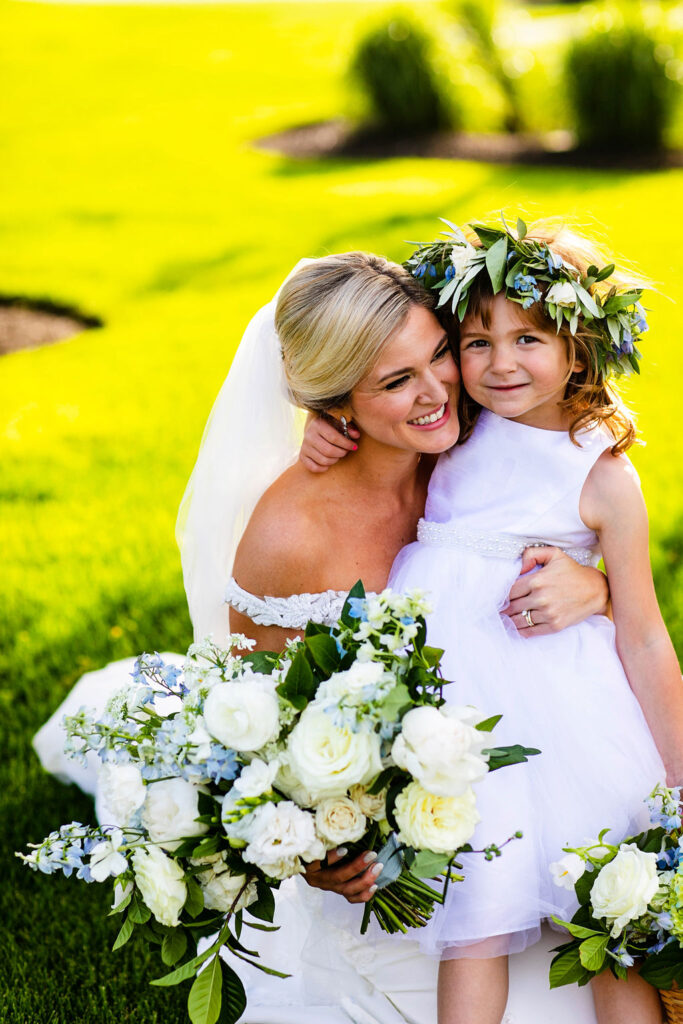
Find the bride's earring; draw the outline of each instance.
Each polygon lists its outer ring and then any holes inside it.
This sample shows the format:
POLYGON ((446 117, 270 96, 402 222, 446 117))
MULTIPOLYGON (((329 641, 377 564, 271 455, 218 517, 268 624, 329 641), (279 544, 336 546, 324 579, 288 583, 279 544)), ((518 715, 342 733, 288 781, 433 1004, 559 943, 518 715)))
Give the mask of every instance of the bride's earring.
POLYGON ((344 437, 349 438, 348 426, 348 422, 345 416, 341 415, 340 420, 344 437))

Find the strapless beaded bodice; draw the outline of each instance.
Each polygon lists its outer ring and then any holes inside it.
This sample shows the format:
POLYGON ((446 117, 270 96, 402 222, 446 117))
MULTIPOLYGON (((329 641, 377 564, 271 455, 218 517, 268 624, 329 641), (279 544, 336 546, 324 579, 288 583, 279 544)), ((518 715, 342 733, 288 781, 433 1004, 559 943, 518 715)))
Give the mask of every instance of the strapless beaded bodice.
POLYGON ((347 591, 328 590, 318 593, 304 593, 291 595, 286 597, 264 596, 257 596, 245 590, 231 577, 226 589, 225 596, 226 603, 249 618, 257 625, 276 626, 287 629, 303 629, 310 620, 330 626, 334 625, 341 615, 347 591))

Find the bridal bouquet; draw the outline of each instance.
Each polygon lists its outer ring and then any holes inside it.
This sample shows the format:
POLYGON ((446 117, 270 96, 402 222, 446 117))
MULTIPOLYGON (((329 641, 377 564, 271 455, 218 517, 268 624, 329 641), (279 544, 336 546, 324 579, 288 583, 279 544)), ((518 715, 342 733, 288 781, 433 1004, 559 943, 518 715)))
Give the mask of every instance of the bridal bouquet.
POLYGON ((615 846, 606 841, 607 829, 594 842, 575 848, 566 848, 566 857, 550 867, 556 883, 566 888, 575 888, 580 907, 570 923, 553 918, 570 932, 572 940, 559 947, 550 969, 551 988, 572 983, 585 984, 595 975, 607 969, 620 978, 625 978, 627 968, 637 963, 640 967, 639 975, 661 991, 683 986, 683 833, 681 825, 680 790, 658 785, 648 797, 652 827, 639 835, 628 837, 615 846))
MULTIPOLYGON (((164 663, 159 655, 139 657, 130 685, 115 695, 99 718, 84 708, 66 721, 67 749, 78 759, 95 750, 101 760, 99 791, 112 819, 95 828, 71 822, 20 857, 35 871, 73 873, 86 882, 114 880, 113 914, 125 915, 113 949, 127 942, 134 931, 160 948, 162 960, 172 970, 152 983, 166 987, 194 978, 187 1007, 193 1024, 239 1020, 247 1002, 237 973, 218 956, 221 948, 271 974, 245 942, 244 927, 272 930, 277 885, 344 843, 351 853, 373 850, 383 866, 373 899, 366 904, 363 931, 372 915, 389 933, 426 923, 458 867, 456 854, 466 851, 479 818, 473 786, 491 770, 524 760, 536 751, 519 746, 494 748, 488 735, 500 716, 486 719, 472 707, 445 707, 439 665, 442 651, 426 646, 425 601, 419 593, 400 595, 387 591, 367 599, 360 583, 351 592, 335 628, 309 622, 304 635, 280 654, 249 651, 254 643, 234 634, 223 648, 210 640, 190 646, 183 669, 164 663), (195 956, 197 939, 210 937, 208 947, 195 956)), ((498 846, 479 851, 489 860, 501 852, 498 846)))

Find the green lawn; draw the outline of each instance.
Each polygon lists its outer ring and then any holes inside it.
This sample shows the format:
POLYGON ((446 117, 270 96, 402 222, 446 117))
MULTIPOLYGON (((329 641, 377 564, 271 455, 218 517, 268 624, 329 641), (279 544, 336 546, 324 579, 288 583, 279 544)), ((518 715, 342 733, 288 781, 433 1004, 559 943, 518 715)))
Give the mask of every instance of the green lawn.
MULTIPOLYGON (((683 171, 642 174, 546 170, 410 159, 300 163, 252 149, 250 140, 285 126, 334 115, 348 103, 342 76, 352 42, 365 16, 362 4, 291 4, 185 8, 68 7, 1 3, 0 34, 4 70, 0 116, 0 290, 69 301, 103 317, 106 327, 55 346, 0 360, 0 609, 0 695, 3 711, 2 815, 6 878, 0 889, 0 1018, 15 1022, 182 1022, 185 994, 148 989, 149 963, 139 948, 108 954, 117 926, 99 919, 107 900, 98 888, 29 874, 10 853, 70 818, 89 819, 90 801, 41 774, 29 738, 83 670, 143 649, 181 649, 191 638, 173 532, 176 509, 195 456, 203 425, 244 325, 300 256, 363 247, 403 259, 409 251, 404 240, 431 238, 441 214, 457 221, 505 209, 567 214, 601 229, 613 246, 639 264, 657 283, 643 379, 631 390, 649 446, 635 454, 651 509, 658 587, 679 648, 683 650, 683 619, 673 606, 683 558, 683 492, 677 471, 679 306, 683 295, 683 171)), ((468 108, 468 126, 486 123, 479 91, 468 108)))

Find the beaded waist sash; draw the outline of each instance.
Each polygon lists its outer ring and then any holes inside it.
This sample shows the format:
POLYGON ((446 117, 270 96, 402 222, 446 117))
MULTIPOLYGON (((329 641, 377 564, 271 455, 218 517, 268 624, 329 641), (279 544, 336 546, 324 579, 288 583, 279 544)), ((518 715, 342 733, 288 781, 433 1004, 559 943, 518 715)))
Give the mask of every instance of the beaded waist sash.
POLYGON ((588 566, 595 564, 596 556, 592 549, 581 547, 567 547, 551 542, 543 541, 538 538, 522 537, 516 535, 474 531, 463 529, 450 524, 442 524, 419 519, 417 534, 418 541, 425 546, 443 548, 463 548, 484 556, 494 557, 514 560, 521 557, 527 547, 551 545, 559 548, 579 564, 588 566))

